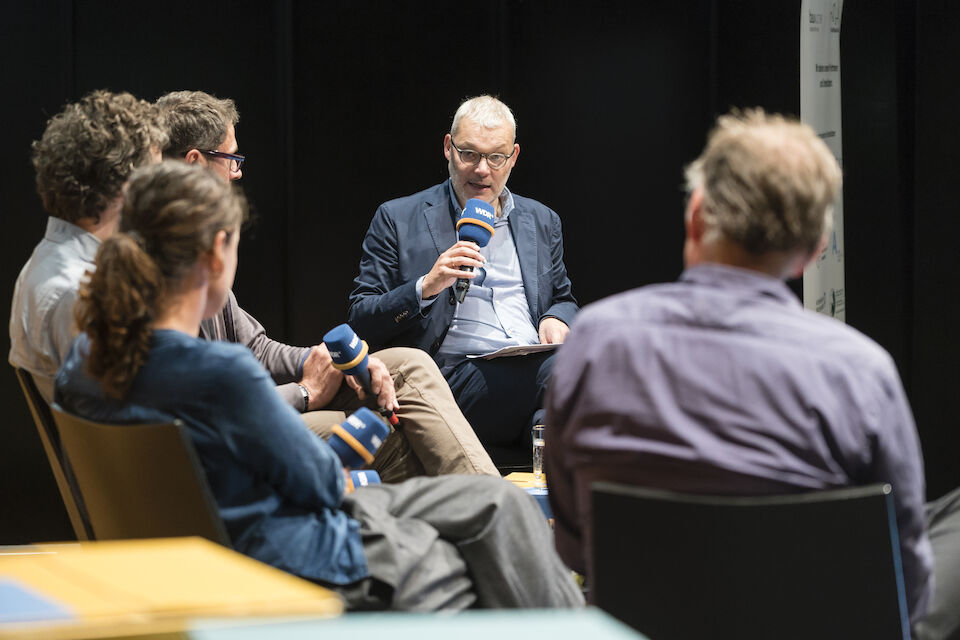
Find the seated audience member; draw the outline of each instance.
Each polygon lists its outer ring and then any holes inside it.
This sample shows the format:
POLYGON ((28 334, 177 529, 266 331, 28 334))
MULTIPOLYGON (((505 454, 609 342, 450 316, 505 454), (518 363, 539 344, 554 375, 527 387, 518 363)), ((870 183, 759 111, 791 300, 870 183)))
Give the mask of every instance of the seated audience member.
MULTIPOLYGON (((840 168, 829 150, 808 126, 757 110, 721 117, 700 157, 687 170, 688 203, 685 214, 684 272, 676 283, 643 287, 588 306, 580 315, 558 359, 548 397, 546 464, 559 553, 575 570, 584 570, 590 483, 601 479, 691 493, 760 495, 791 493, 881 482, 892 484, 910 618, 919 621, 931 602, 936 572, 938 593, 957 595, 956 555, 958 493, 933 508, 925 520, 923 462, 913 418, 893 360, 881 347, 848 325, 804 309, 783 280, 798 277, 819 254, 830 228, 832 206, 841 180, 840 168), (953 519, 954 538, 942 548, 953 548, 954 567, 941 575, 936 531, 953 519)), ((945 611, 938 595, 932 608, 945 611)), ((960 602, 950 605, 955 621, 960 602)))
MULTIPOLYGON (((437 361, 462 411, 485 445, 508 445, 520 441, 529 445, 531 425, 542 422, 543 396, 554 358, 553 352, 487 360, 466 358, 511 346, 562 343, 577 309, 564 263, 561 221, 556 213, 539 202, 511 193, 505 185, 519 156, 514 115, 506 104, 487 95, 462 102, 442 143, 451 179, 413 195, 388 202, 378 208, 363 242, 359 271, 350 300, 349 322, 372 344, 383 346, 412 346, 425 350, 437 361), (494 207, 493 235, 485 247, 458 238, 456 223, 468 199, 483 200, 494 207), (457 302, 453 285, 461 277, 471 282, 462 302, 457 302), (471 274, 460 271, 461 267, 475 268, 471 274)), ((377 153, 395 153, 387 144, 377 153)))
MULTIPOLYGON (((397 412, 402 422, 402 431, 392 434, 372 465, 387 482, 423 474, 476 473, 497 474, 496 468, 456 404, 448 386, 433 361, 419 350, 406 348, 380 350, 368 360, 372 389, 379 405, 397 412)), ((327 439, 337 421, 328 412, 332 410, 350 412, 361 406, 363 392, 351 376, 345 376, 335 368, 325 345, 321 343, 312 347, 294 347, 269 339, 261 323, 241 309, 232 291, 221 311, 201 324, 201 337, 212 340, 225 340, 246 345, 271 375, 284 399, 301 413, 309 428, 327 439)), ((169 141, 163 156, 206 166, 226 182, 241 179, 243 156, 238 154, 236 131, 239 115, 233 100, 216 98, 204 92, 180 91, 162 96, 157 103, 169 141)))
POLYGON ((362 487, 344 496, 344 471, 328 443, 304 428, 298 413, 277 394, 270 376, 244 345, 198 339, 201 322, 220 312, 228 298, 236 270, 240 227, 245 211, 243 196, 206 169, 168 160, 136 172, 129 182, 119 231, 101 244, 90 280, 81 290, 75 313, 82 333, 75 341, 56 380, 56 401, 68 410, 91 419, 120 423, 182 420, 187 426, 235 549, 271 565, 333 588, 344 596, 349 607, 425 610, 483 607, 540 607, 581 605, 582 599, 572 577, 552 548, 550 530, 533 499, 500 478, 461 475, 412 479, 399 484, 362 487))
POLYGON ((77 333, 73 321, 73 307, 80 282, 87 270, 92 269, 94 256, 101 242, 116 230, 122 198, 121 188, 134 168, 142 164, 159 161, 166 137, 159 126, 155 107, 126 93, 96 91, 69 105, 48 121, 42 139, 33 143, 33 163, 36 173, 37 190, 49 215, 44 236, 19 274, 13 295, 9 328, 11 345, 9 360, 11 364, 29 370, 46 402, 53 398, 53 379, 66 353, 77 333))

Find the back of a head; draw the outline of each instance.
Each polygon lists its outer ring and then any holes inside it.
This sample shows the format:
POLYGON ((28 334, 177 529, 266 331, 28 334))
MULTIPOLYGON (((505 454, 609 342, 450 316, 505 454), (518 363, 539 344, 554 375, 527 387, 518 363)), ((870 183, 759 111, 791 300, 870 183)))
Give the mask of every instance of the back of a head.
POLYGON ((455 136, 458 132, 461 120, 465 118, 486 129, 492 129, 507 125, 512 129, 514 140, 516 136, 516 121, 510 108, 497 98, 487 95, 482 95, 465 100, 456 111, 451 126, 450 133, 455 136))
POLYGON ((808 125, 776 115, 768 115, 760 109, 720 116, 702 154, 686 170, 688 192, 703 188, 703 217, 709 228, 756 256, 770 252, 813 251, 831 226, 833 204, 841 179, 841 171, 830 150, 808 125))
POLYGON ((81 291, 75 314, 78 327, 91 338, 88 368, 91 375, 101 381, 105 392, 112 397, 123 397, 146 356, 153 323, 171 296, 179 292, 182 280, 204 253, 211 251, 218 231, 237 232, 246 215, 247 207, 242 194, 204 167, 165 160, 161 164, 144 167, 134 173, 126 190, 120 231, 103 242, 96 256, 96 270, 81 291))
POLYGON ((163 150, 164 158, 181 158, 192 149, 214 150, 225 140, 229 126, 236 126, 239 121, 239 114, 232 99, 220 99, 201 91, 179 91, 169 93, 158 99, 156 104, 159 110, 162 124, 169 137, 169 142, 163 150))
POLYGON ((127 93, 115 93, 99 90, 89 94, 76 103, 69 104, 58 114, 49 120, 43 136, 32 144, 37 190, 49 215, 73 222, 88 216, 99 220, 99 215, 120 192, 123 185, 135 168, 149 162, 152 150, 161 150, 168 141, 160 125, 156 107, 127 93))

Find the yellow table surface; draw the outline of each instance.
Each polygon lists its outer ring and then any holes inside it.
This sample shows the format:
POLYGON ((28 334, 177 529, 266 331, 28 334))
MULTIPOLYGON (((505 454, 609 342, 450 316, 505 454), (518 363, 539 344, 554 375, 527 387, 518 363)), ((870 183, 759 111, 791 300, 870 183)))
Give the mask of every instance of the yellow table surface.
POLYGON ((532 472, 513 472, 504 477, 507 480, 521 488, 527 488, 546 487, 546 474, 543 474, 540 484, 537 483, 532 472))
POLYGON ((72 612, 73 619, 28 623, 12 622, 0 625, 0 637, 84 638, 89 637, 117 637, 142 624, 157 632, 179 628, 189 619, 244 616, 337 615, 343 611, 342 601, 335 593, 201 538, 172 538, 150 540, 90 542, 62 545, 36 545, 0 551, 0 580, 10 581, 51 600, 72 612))

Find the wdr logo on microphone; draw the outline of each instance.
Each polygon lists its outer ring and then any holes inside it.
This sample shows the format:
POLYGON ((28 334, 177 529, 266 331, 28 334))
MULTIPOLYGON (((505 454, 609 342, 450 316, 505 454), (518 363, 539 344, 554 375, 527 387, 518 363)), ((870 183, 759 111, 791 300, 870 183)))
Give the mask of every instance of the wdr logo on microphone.
POLYGON ((359 418, 354 415, 352 415, 347 418, 347 422, 354 426, 358 430, 362 430, 366 428, 366 424, 359 418))
POLYGON ((493 219, 493 215, 483 208, 478 206, 475 209, 475 214, 489 219, 493 219))

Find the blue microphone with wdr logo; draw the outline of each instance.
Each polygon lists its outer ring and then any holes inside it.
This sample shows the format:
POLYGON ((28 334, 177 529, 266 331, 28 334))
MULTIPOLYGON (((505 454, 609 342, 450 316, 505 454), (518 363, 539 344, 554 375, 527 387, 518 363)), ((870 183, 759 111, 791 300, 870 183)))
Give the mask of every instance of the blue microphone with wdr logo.
MULTIPOLYGON (((350 326, 344 323, 328 331, 323 340, 331 356, 334 367, 347 375, 354 376, 366 392, 372 396, 374 395, 371 389, 371 380, 368 368, 368 347, 366 342, 361 340, 350 326)), ((381 409, 381 412, 395 428, 399 424, 399 419, 392 410, 381 409)))
POLYGON ((376 452, 390 433, 390 429, 374 413, 365 407, 362 407, 346 419, 343 423, 333 426, 331 438, 327 441, 345 467, 352 468, 360 467, 373 461, 376 452))
POLYGON ((378 473, 373 470, 351 470, 349 474, 349 479, 347 482, 346 492, 351 493, 359 488, 377 484, 381 484, 381 479, 378 473))
MULTIPOLYGON (((480 199, 472 198, 465 203, 461 216, 458 220, 456 226, 459 240, 474 241, 481 248, 487 245, 494 233, 495 211, 491 204, 480 199)), ((458 303, 462 303, 470 286, 470 280, 465 278, 458 278, 455 287, 455 298, 458 303)), ((460 270, 472 272, 474 267, 467 265, 461 265, 460 270)))

